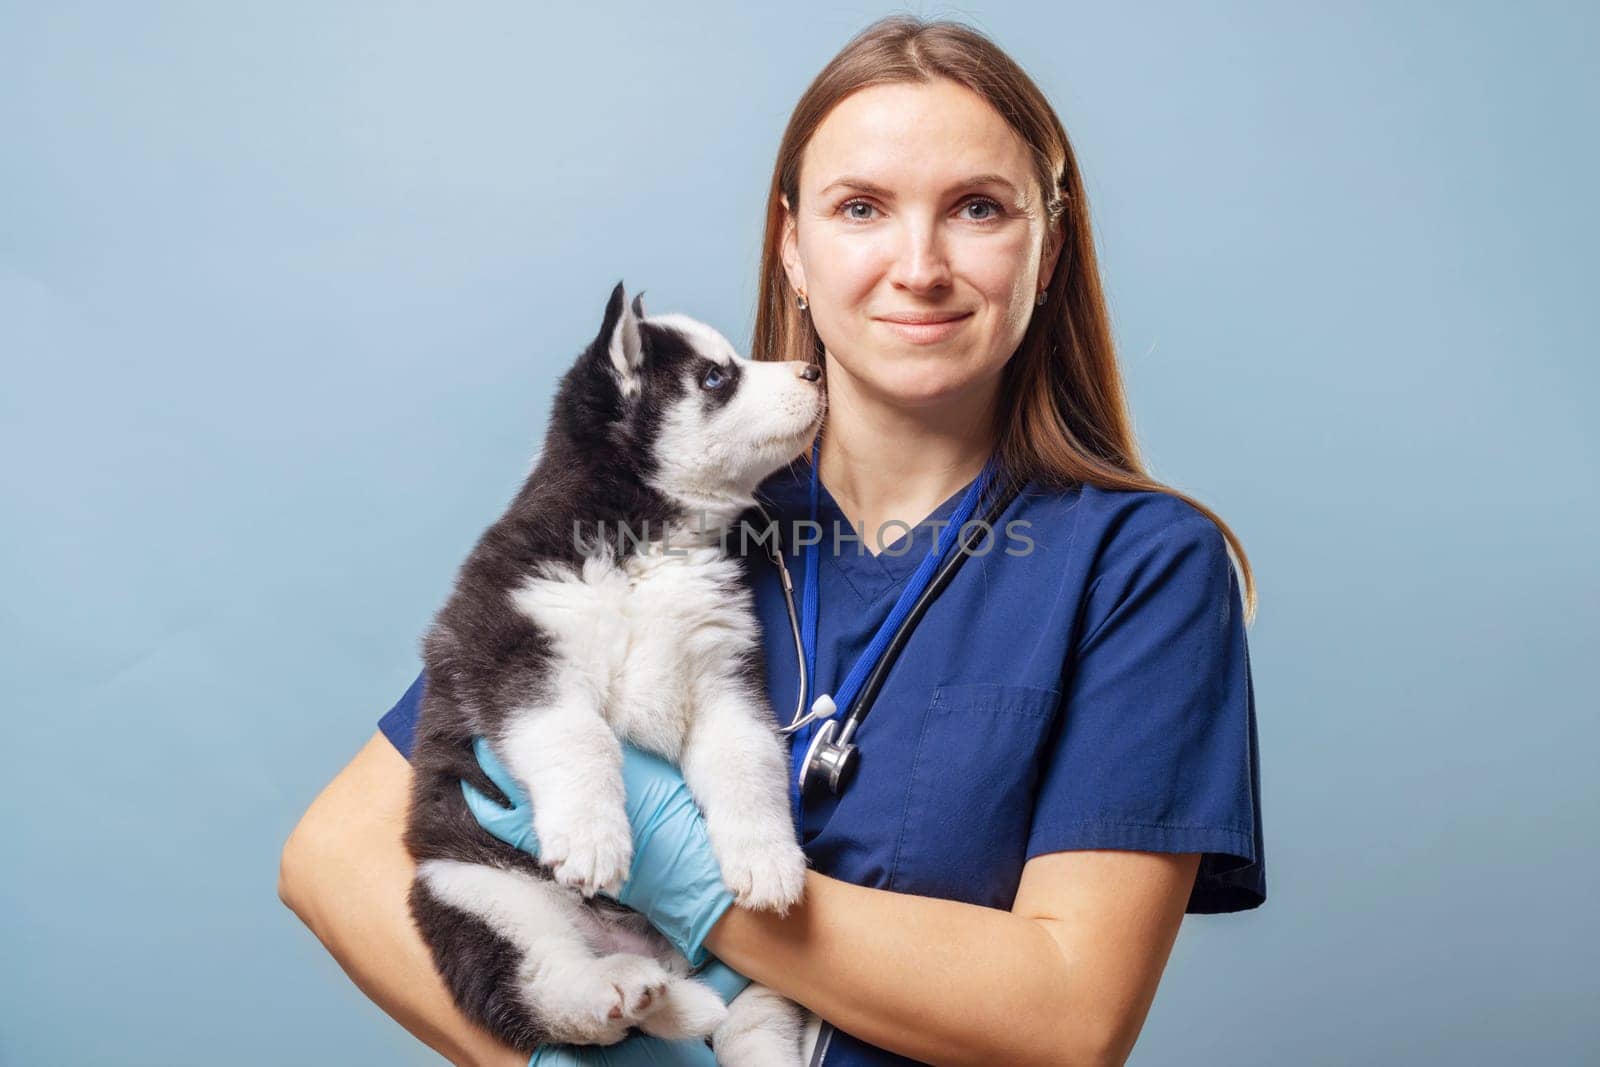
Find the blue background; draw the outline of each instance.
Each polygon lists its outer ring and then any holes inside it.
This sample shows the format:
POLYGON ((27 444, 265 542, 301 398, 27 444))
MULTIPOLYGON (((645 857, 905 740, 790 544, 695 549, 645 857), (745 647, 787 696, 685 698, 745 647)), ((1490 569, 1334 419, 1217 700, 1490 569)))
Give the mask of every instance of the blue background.
MULTIPOLYGON (((0 7, 0 671, 0 867, 0 1063, 428 1063, 435 1057, 369 1004, 274 895, 279 847, 296 819, 416 673, 418 639, 472 542, 513 493, 540 438, 554 378, 591 334, 619 276, 655 310, 684 310, 748 341, 764 193, 781 127, 807 81, 852 33, 892 7, 608 4, 593 12, 536 5, 52 3, 0 7)), ((1596 1046, 1596 649, 1600 628, 1595 325, 1597 17, 1583 4, 1011 4, 919 9, 985 28, 1034 75, 1061 111, 1085 170, 1134 411, 1155 475, 1215 506, 1240 534, 1260 577, 1261 612, 1251 631, 1270 871, 1268 905, 1252 914, 1188 918, 1133 1062, 1265 1064, 1578 1062, 1596 1046)))

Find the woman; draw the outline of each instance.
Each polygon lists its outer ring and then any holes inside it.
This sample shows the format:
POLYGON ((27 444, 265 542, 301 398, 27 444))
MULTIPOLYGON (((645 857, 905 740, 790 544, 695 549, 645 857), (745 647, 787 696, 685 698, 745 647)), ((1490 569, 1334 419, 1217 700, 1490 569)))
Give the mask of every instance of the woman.
MULTIPOLYGON (((824 364, 830 407, 817 454, 817 515, 824 529, 861 530, 864 543, 819 552, 813 693, 834 691, 992 453, 1024 488, 995 526, 1027 537, 970 559, 918 626, 860 731, 861 770, 845 791, 797 796, 797 822, 810 863, 803 903, 785 917, 726 909, 703 940, 724 963, 806 1006, 821 1019, 825 1063, 1122 1063, 1135 1043, 1184 914, 1257 907, 1265 894, 1253 693, 1243 626, 1255 600, 1248 563, 1231 532, 1212 512, 1144 475, 1126 415, 1078 172, 1060 122, 1026 74, 975 30, 900 15, 868 27, 820 73, 796 108, 777 156, 764 247, 755 358, 815 358, 824 364), (1244 570, 1243 597, 1229 557, 1230 545, 1244 570)), ((520 1062, 457 1012, 405 910, 412 866, 400 842, 419 679, 366 746, 315 802, 285 848, 280 891, 368 995, 416 1035, 459 1064, 520 1062)), ((787 718, 799 679, 779 580, 757 552, 750 569, 766 637, 771 702, 787 718)), ((762 492, 781 524, 811 515, 809 455, 769 479, 762 492)), ((635 1037, 579 1062, 651 1062, 696 1050, 647 1047, 635 1037)), ((789 546, 789 566, 800 582, 805 553, 789 546)), ((814 728, 793 742, 803 756, 814 728)))

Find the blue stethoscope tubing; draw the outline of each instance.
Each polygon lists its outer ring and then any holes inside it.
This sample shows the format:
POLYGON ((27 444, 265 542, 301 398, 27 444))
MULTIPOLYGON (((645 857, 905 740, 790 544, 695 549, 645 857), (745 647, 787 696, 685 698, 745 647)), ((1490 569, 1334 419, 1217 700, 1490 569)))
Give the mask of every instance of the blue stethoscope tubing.
MULTIPOLYGON (((792 784, 797 800, 816 781, 823 781, 834 795, 846 788, 858 764, 858 749, 851 739, 866 716, 893 665, 926 610, 947 585, 983 536, 991 534, 994 523, 1020 492, 1021 484, 1011 481, 992 502, 981 524, 963 538, 960 550, 950 555, 950 548, 999 474, 998 453, 992 455, 949 519, 938 540, 918 566, 891 611, 840 686, 837 697, 823 693, 805 710, 815 672, 819 543, 807 544, 802 621, 796 621, 790 580, 780 544, 769 544, 769 553, 778 566, 799 661, 799 699, 790 723, 780 728, 781 735, 791 735, 810 723, 821 721, 792 784), (842 725, 836 717, 839 705, 849 708, 842 725)), ((813 443, 810 493, 811 519, 815 528, 819 499, 819 436, 813 443)))

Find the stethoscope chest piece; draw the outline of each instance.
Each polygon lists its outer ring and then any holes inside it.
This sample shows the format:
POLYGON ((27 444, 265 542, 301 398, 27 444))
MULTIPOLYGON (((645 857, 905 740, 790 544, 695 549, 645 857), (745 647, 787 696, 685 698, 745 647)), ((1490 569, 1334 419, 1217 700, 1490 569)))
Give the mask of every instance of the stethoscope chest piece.
POLYGON ((799 783, 802 794, 814 788, 818 782, 825 783, 829 792, 837 795, 847 786, 859 764, 859 749, 848 739, 855 723, 848 720, 841 732, 838 720, 831 719, 821 724, 811 742, 801 768, 799 783))

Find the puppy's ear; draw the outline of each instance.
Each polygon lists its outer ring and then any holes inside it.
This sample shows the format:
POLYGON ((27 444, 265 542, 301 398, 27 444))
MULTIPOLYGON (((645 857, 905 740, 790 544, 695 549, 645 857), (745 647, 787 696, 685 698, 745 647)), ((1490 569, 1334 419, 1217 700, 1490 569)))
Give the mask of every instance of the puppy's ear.
POLYGON ((600 333, 596 340, 595 351, 603 356, 601 361, 615 377, 623 396, 635 395, 640 389, 640 370, 644 356, 643 340, 634 308, 627 303, 623 283, 619 281, 609 299, 600 333))
POLYGON ((643 291, 641 290, 634 298, 631 306, 634 315, 637 319, 642 320, 647 317, 642 300, 643 291))

